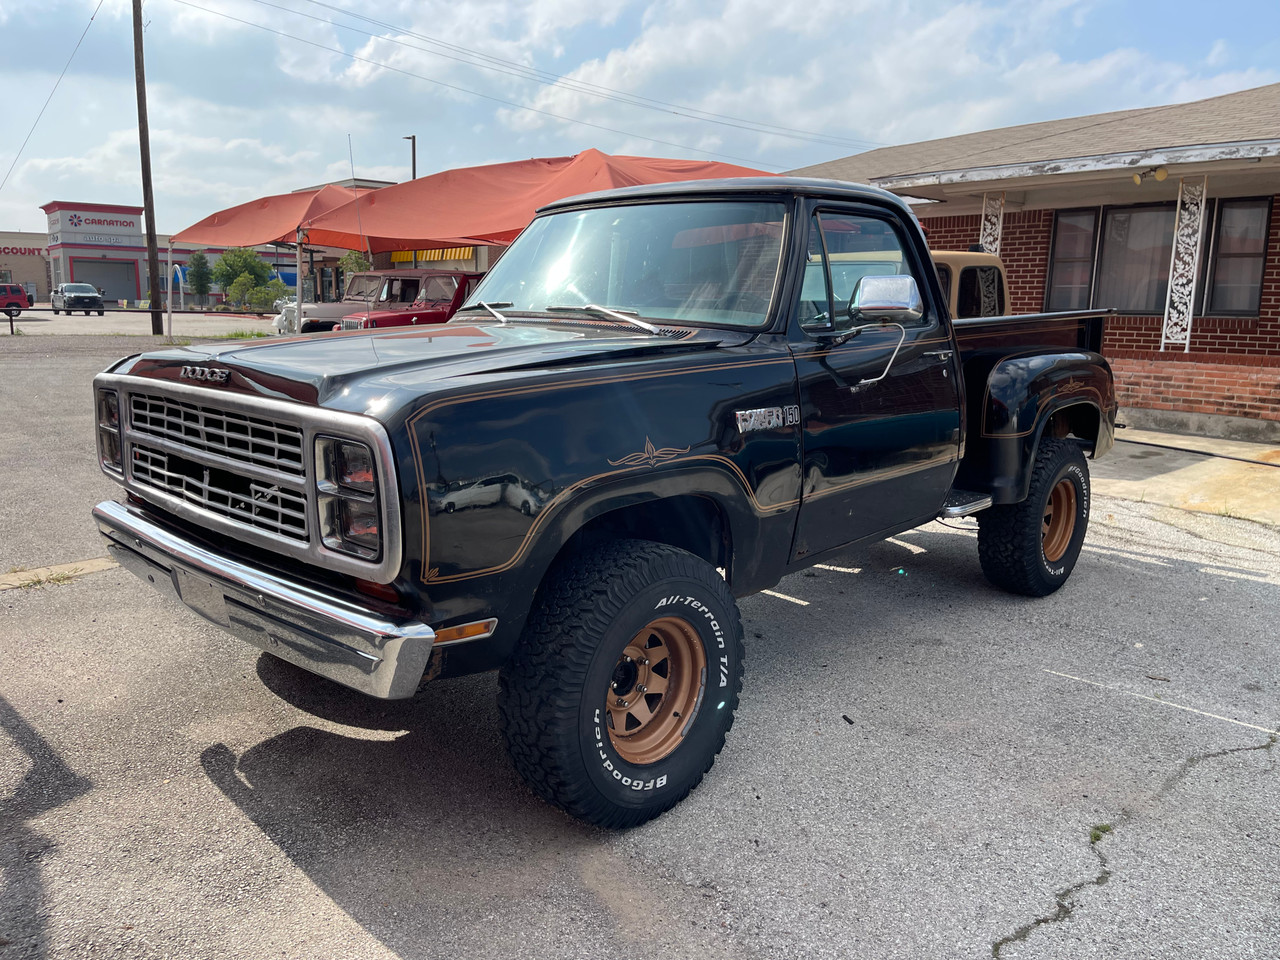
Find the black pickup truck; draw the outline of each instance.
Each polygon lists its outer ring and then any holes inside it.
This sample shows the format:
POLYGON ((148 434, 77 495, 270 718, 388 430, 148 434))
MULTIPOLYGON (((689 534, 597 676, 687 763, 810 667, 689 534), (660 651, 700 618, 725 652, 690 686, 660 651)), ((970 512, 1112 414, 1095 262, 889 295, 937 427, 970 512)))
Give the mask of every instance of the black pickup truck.
POLYGON ((125 487, 124 500, 99 504, 93 514, 119 562, 240 638, 308 670, 379 698, 408 698, 433 678, 499 668, 501 712, 513 764, 540 795, 582 819, 616 828, 641 823, 674 806, 700 781, 722 746, 740 696, 744 647, 736 601, 834 553, 941 518, 977 513, 981 567, 996 586, 1035 597, 1060 588, 1076 564, 1090 513, 1087 461, 1111 448, 1116 410, 1111 371, 1099 352, 1104 312, 951 320, 919 224, 896 196, 852 184, 778 177, 630 188, 558 202, 539 212, 450 323, 418 330, 346 332, 257 343, 175 348, 124 359, 94 380, 101 468, 125 487))

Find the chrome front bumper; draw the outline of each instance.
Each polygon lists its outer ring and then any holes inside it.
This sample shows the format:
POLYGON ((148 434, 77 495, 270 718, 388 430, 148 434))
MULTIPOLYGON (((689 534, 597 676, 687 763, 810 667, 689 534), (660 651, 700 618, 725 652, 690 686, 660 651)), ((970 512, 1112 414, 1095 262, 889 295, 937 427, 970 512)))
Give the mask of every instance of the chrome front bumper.
POLYGON ((109 500, 94 507, 93 514, 113 558, 131 572, 244 641, 314 673, 377 698, 392 699, 410 697, 418 687, 431 654, 435 636, 431 627, 418 621, 395 623, 368 609, 209 550, 146 518, 140 511, 109 500))

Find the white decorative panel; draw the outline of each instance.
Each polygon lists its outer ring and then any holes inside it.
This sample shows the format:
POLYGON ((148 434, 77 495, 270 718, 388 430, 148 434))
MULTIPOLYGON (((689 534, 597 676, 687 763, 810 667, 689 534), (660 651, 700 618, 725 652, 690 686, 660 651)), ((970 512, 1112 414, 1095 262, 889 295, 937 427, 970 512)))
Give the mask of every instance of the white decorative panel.
POLYGON ((1168 290, 1160 349, 1179 344, 1189 351, 1193 315, 1195 286, 1199 268, 1207 190, 1207 176, 1193 179, 1182 178, 1180 185, 1170 266, 1168 290))
POLYGON ((985 252, 999 256, 1002 236, 1005 194, 1002 192, 997 195, 983 193, 983 208, 980 232, 980 244, 985 252))

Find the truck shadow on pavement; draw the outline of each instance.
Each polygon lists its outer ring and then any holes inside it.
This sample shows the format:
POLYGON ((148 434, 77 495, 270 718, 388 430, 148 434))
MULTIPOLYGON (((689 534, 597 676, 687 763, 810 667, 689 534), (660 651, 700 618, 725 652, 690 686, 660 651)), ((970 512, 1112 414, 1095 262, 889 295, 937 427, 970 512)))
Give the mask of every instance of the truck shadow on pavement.
POLYGON ((16 957, 45 957, 49 955, 47 923, 51 911, 42 878, 42 861, 56 846, 52 840, 28 826, 29 822, 86 794, 93 787, 90 781, 72 771, 43 738, 12 706, 4 697, 0 696, 0 726, 31 764, 11 795, 0 799, 0 952, 8 956, 8 948, 14 948, 16 957))
POLYGON ((210 781, 338 907, 399 956, 571 956, 589 943, 603 956, 618 933, 609 900, 609 888, 627 889, 628 878, 602 862, 613 858, 608 834, 576 822, 537 799, 516 776, 500 740, 493 674, 433 682, 429 696, 394 702, 372 700, 264 655, 257 664, 260 678, 280 698, 317 718, 263 741, 238 755, 222 742, 205 748, 199 760, 210 781))
MULTIPOLYGON (((721 922, 714 903, 635 856, 633 847, 648 837, 680 837, 713 808, 752 817, 749 800, 770 757, 794 756, 800 769, 845 770, 840 790, 858 796, 876 787, 859 772, 870 734, 920 793, 907 818, 930 823, 934 807, 971 792, 1011 806, 1009 830, 1023 814, 1042 818, 1089 846, 1086 824, 1116 819, 1132 790, 1146 790, 1143 778, 1125 788, 1131 761, 1117 756, 1104 774, 1090 773, 1087 791, 1059 769, 1084 749, 1061 745, 1086 729, 1071 718, 1114 708, 1091 688, 1046 675, 1043 667, 1085 663, 1099 680, 1128 679, 1136 691, 1152 668, 1127 635, 1113 635, 1104 606, 1080 603, 1090 596, 1145 596, 1154 580, 1178 585, 1178 604, 1193 605, 1205 582, 1217 582, 1225 608, 1278 585, 1260 552, 1170 554, 1155 535, 1135 536, 1119 524, 1088 548, 1070 588, 1042 602, 1009 596, 984 585, 970 529, 926 528, 783 581, 777 591, 811 605, 761 595, 745 603, 750 689, 731 748, 687 805, 623 838, 582 825, 541 802, 518 779, 501 744, 493 674, 434 682, 427 693, 409 701, 374 701, 263 654, 257 675, 270 691, 304 715, 302 722, 238 753, 221 742, 205 747, 199 760, 207 777, 327 898, 372 937, 404 959, 432 956, 559 957, 638 955, 655 928, 681 929, 689 935, 670 956, 719 957, 735 943, 705 931, 721 922), (1016 789, 988 773, 1008 765, 1009 743, 1032 742, 1049 721, 1065 724, 1061 742, 1051 737, 1022 759, 1016 789), (1012 706, 987 695, 995 682, 1036 694, 1012 706), (980 761, 946 767, 958 745, 980 761), (920 614, 946 608, 946 625, 920 614), (824 737, 799 738, 799 727, 818 729, 824 737), (803 717, 785 705, 804 702, 803 717)), ((865 865, 857 836, 847 836, 847 810, 835 804, 809 816, 812 837, 843 837, 832 849, 799 846, 791 858, 835 858, 852 879, 851 908, 874 891, 877 865, 865 865)), ((1195 703, 1229 702, 1245 713, 1264 708, 1264 686, 1226 689, 1227 677, 1195 703)), ((977 871, 988 869, 964 830, 939 834, 977 871)), ((987 948, 1039 914, 1033 909, 991 925, 987 948)), ((906 871, 915 839, 909 833, 879 851, 906 871)), ((726 867, 729 886, 757 882, 726 867)), ((728 847, 741 839, 727 828, 714 842, 728 847)), ((1170 708, 1153 705, 1152 723, 1163 723, 1170 708)), ((886 808, 898 817, 905 801, 896 795, 886 808)), ((317 920, 301 905, 298 924, 317 920)), ((682 857, 662 861, 678 875, 682 857)))

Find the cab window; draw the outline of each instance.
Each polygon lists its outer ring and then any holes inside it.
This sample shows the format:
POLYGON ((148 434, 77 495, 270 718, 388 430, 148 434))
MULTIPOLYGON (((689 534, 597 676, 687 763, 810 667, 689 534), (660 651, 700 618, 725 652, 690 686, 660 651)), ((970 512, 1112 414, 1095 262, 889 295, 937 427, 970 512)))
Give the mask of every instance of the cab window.
MULTIPOLYGON (((809 331, 837 330, 850 325, 849 306, 859 281, 865 276, 894 275, 912 275, 904 244, 896 227, 889 221, 867 216, 819 211, 812 216, 809 242, 800 299, 799 316, 801 327, 809 331)), ((919 321, 923 325, 929 322, 927 314, 919 321)))

